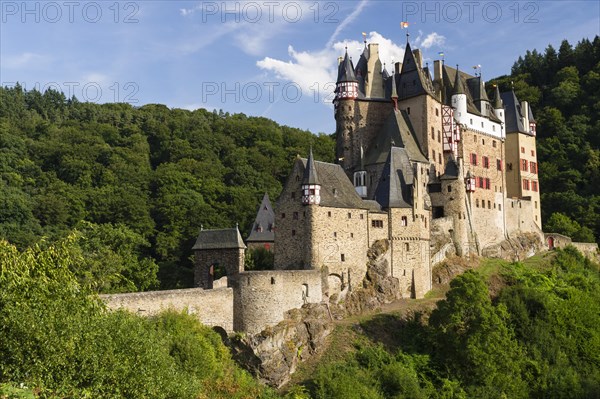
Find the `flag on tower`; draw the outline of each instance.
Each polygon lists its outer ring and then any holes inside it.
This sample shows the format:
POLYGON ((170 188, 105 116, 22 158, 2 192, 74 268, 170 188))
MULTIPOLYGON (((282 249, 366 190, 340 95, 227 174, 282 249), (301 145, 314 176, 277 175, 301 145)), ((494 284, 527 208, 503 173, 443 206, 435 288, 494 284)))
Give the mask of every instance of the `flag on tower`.
POLYGON ((438 52, 438 55, 442 57, 444 57, 444 52, 438 52))
POLYGON ((404 29, 409 27, 409 23, 405 21, 404 21, 400 23, 401 28, 404 29))

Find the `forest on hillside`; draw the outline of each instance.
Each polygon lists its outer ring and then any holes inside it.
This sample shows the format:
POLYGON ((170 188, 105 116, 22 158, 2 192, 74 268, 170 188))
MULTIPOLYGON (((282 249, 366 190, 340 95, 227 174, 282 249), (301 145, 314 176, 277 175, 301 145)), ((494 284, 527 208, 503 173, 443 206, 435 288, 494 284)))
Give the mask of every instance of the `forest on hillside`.
MULTIPOLYGON (((295 157, 306 154, 311 144, 318 159, 331 162, 334 157, 334 137, 282 126, 265 118, 203 110, 189 111, 154 104, 136 107, 126 104, 102 104, 84 103, 55 91, 24 91, 19 85, 0 89, 0 237, 23 249, 41 241, 54 242, 76 231, 77 245, 85 262, 75 271, 82 282, 87 282, 98 292, 116 292, 192 286, 192 246, 200 228, 223 228, 238 225, 244 236, 248 233, 262 195, 267 191, 272 199, 277 198, 295 157)), ((564 40, 557 52, 551 45, 543 53, 533 50, 518 59, 510 75, 491 81, 505 90, 514 89, 518 97, 531 103, 538 125, 538 150, 544 230, 566 234, 579 241, 593 241, 600 233, 600 37, 592 41, 585 39, 573 46, 564 40)))
POLYGON ((306 156, 311 145, 318 159, 333 161, 335 141, 330 137, 279 125, 269 119, 197 110, 170 109, 162 105, 147 105, 137 108, 127 104, 103 104, 83 103, 51 90, 45 92, 25 91, 17 85, 13 88, 0 88, 0 236, 22 249, 41 241, 57 241, 77 229, 78 245, 86 260, 77 273, 101 292, 117 292, 192 286, 192 247, 200 229, 235 227, 237 223, 243 235, 247 235, 255 216, 258 205, 265 192, 276 199, 296 155, 306 156))

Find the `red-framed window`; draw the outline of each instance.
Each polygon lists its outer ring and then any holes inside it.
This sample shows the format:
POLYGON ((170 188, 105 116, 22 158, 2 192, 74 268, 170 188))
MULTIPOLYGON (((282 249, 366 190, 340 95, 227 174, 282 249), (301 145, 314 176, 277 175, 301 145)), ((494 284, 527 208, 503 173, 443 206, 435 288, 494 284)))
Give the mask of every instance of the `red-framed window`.
POLYGON ((524 190, 530 190, 530 181, 527 179, 523 179, 522 184, 523 191, 524 190))
POLYGON ((473 153, 471 153, 471 164, 475 166, 477 165, 477 154, 473 153))
POLYGON ((483 156, 482 159, 482 163, 483 167, 487 169, 488 167, 489 169, 489 158, 487 156, 483 156))
POLYGON ((537 192, 538 190, 538 182, 536 181, 531 181, 531 183, 532 191, 537 192))
POLYGON ((529 164, 530 168, 530 172, 534 174, 537 174, 538 172, 537 167, 537 163, 535 162, 530 162, 529 164))
POLYGON ((522 159, 520 160, 521 164, 521 171, 523 171, 527 172, 528 170, 528 161, 524 159, 522 159))
POLYGON ((485 178, 485 189, 491 189, 491 183, 489 178, 485 178))

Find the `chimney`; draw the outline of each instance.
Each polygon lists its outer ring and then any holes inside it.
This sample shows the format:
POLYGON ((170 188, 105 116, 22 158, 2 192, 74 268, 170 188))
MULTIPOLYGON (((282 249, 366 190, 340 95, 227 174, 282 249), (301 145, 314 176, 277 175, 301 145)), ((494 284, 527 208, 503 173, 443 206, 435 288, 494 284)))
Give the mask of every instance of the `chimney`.
POLYGON ((374 57, 379 58, 378 43, 370 43, 368 44, 369 48, 369 58, 374 57))
POLYGON ((421 49, 416 49, 412 51, 419 68, 422 68, 422 54, 420 50, 421 49))
POLYGON ((440 60, 434 60, 434 81, 441 81, 442 77, 442 64, 440 60))
POLYGON ((396 74, 400 74, 402 67, 402 63, 400 62, 396 62, 395 65, 395 72, 396 74))

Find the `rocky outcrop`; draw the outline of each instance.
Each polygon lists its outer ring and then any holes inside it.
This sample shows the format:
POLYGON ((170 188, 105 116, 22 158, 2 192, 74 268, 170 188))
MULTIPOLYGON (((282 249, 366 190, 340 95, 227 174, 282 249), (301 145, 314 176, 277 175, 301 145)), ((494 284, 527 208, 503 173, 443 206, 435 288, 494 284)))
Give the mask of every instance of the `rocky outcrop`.
POLYGON ((360 288, 351 291, 347 288, 339 294, 331 297, 329 303, 307 304, 299 309, 293 309, 287 312, 284 320, 275 326, 266 329, 255 335, 236 335, 226 340, 235 360, 264 383, 279 388, 287 382, 299 363, 320 352, 325 345, 325 341, 334 328, 334 320, 376 309, 383 304, 389 303, 400 298, 399 280, 390 276, 387 257, 390 243, 386 240, 376 241, 368 252, 368 263, 367 272, 360 288))
POLYGON ((453 278, 478 265, 478 258, 474 255, 468 258, 460 257, 454 255, 449 257, 432 268, 432 282, 434 287, 437 286, 449 284, 453 278))
POLYGON ((484 248, 482 254, 484 257, 504 259, 510 261, 517 261, 525 259, 532 256, 536 253, 545 249, 541 238, 538 234, 528 232, 516 234, 498 244, 484 248))
POLYGON ((334 328, 327 304, 308 304, 299 309, 294 309, 287 312, 285 320, 273 327, 266 329, 259 334, 245 336, 237 335, 229 339, 228 345, 231 349, 235 360, 264 383, 276 387, 280 387, 288 381, 291 374, 295 372, 298 363, 319 352, 324 346, 324 341, 334 328))

